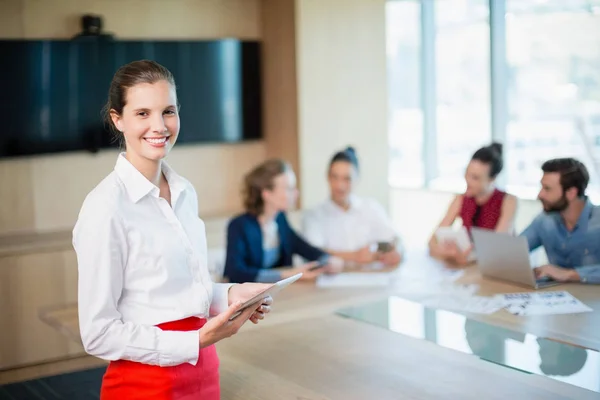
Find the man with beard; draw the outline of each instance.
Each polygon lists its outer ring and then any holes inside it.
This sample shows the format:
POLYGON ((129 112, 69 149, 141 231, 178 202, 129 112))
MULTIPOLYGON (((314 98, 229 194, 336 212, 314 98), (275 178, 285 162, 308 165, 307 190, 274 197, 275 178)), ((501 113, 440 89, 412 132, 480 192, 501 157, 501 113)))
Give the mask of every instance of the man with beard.
POLYGON ((537 216, 531 224, 520 235, 527 238, 530 252, 543 245, 550 264, 535 268, 537 278, 548 277, 559 282, 579 282, 600 284, 600 207, 593 205, 585 195, 589 180, 589 174, 584 164, 573 158, 560 158, 547 161, 542 166, 543 176, 541 180, 542 187, 538 196, 543 206, 544 212, 537 216))

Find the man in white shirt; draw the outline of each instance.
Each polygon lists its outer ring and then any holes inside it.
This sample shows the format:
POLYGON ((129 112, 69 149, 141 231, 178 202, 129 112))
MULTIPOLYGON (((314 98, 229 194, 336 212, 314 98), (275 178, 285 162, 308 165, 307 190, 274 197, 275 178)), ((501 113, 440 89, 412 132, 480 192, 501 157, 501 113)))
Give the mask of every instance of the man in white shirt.
POLYGON ((358 161, 354 149, 349 146, 346 150, 336 153, 330 162, 328 176, 328 180, 330 188, 330 199, 305 213, 303 221, 305 238, 313 245, 322 249, 331 254, 341 258, 349 264, 362 265, 380 262, 387 266, 397 266, 401 260, 400 240, 394 228, 383 207, 375 199, 361 198, 352 194, 354 184, 358 178, 358 161))

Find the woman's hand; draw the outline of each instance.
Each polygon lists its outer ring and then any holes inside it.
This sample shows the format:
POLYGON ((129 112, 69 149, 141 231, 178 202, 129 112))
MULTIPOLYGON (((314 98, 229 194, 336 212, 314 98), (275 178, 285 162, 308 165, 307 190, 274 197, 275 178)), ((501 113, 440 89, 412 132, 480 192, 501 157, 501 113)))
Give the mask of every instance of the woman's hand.
POLYGON ((353 261, 359 264, 369 264, 377 260, 377 253, 372 251, 370 246, 366 246, 354 252, 353 261))
MULTIPOLYGON (((236 284, 230 287, 229 291, 228 300, 229 305, 239 301, 242 303, 250 299, 257 294, 272 286, 271 284, 255 283, 244 283, 242 284, 236 284)), ((264 319, 265 315, 271 311, 271 307, 273 300, 271 296, 267 296, 255 309, 255 312, 251 315, 250 320, 256 325, 260 320, 264 319)))
POLYGON ((465 266, 470 263, 469 256, 474 246, 470 246, 466 251, 462 252, 454 242, 450 242, 448 243, 444 243, 444 255, 446 260, 451 262, 459 266, 465 266))
POLYGON ((213 344, 221 340, 229 337, 237 333, 241 327, 251 316, 255 312, 255 308, 249 307, 241 312, 242 313, 232 320, 230 322, 230 319, 240 308, 243 303, 241 301, 237 301, 228 307, 228 309, 208 321, 199 331, 200 348, 204 348, 213 344))
POLYGON ((311 269, 318 266, 319 262, 315 261, 298 266, 282 270, 281 274, 281 278, 284 279, 291 277, 299 273, 303 274, 299 280, 304 281, 311 281, 316 279, 320 275, 326 272, 326 266, 322 266, 315 269, 311 269))
POLYGON ((390 267, 393 266, 398 266, 402 260, 402 256, 401 253, 394 249, 394 250, 380 254, 378 260, 386 266, 390 267))

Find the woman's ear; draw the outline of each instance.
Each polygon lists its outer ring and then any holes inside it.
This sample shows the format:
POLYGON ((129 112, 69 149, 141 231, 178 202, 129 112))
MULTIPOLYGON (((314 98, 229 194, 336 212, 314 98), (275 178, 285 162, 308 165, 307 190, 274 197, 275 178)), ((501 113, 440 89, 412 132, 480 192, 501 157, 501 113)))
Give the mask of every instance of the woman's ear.
POLYGON ((123 132, 122 121, 122 119, 120 115, 113 109, 111 109, 110 112, 110 116, 113 123, 116 128, 119 132, 123 132))

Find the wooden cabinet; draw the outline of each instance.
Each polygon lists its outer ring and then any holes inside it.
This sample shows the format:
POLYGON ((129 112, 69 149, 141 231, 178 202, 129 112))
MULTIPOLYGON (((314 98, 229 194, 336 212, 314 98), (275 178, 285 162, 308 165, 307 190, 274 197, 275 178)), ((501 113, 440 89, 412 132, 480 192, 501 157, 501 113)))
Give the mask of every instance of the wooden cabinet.
POLYGON ((75 356, 84 354, 83 348, 40 319, 39 314, 44 308, 77 301, 77 269, 75 252, 71 249, 16 254, 0 256, 0 370, 75 356))

